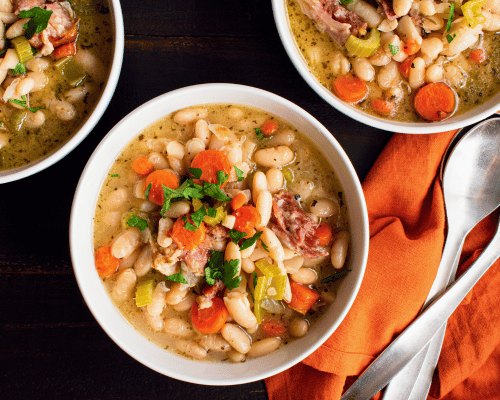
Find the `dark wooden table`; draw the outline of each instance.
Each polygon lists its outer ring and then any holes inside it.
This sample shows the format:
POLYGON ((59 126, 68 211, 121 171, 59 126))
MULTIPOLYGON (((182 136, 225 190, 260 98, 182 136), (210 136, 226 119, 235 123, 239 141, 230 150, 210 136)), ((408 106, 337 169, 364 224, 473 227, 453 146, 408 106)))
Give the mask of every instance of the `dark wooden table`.
POLYGON ((244 385, 224 387, 199 386, 171 379, 150 370, 126 354, 107 336, 94 319, 82 299, 73 274, 69 250, 68 228, 72 200, 81 172, 94 149, 110 129, 127 114, 148 100, 171 90, 194 84, 220 82, 244 84, 264 89, 285 97, 311 113, 330 130, 345 150, 362 180, 392 134, 366 126, 345 116, 323 101, 302 79, 291 63, 280 41, 275 27, 270 0, 239 1, 223 0, 121 0, 125 29, 125 52, 121 77, 113 99, 100 122, 79 147, 55 165, 31 177, 0 186, 0 308, 0 399, 152 399, 159 398, 184 400, 199 397, 214 399, 267 399, 263 381, 244 385))

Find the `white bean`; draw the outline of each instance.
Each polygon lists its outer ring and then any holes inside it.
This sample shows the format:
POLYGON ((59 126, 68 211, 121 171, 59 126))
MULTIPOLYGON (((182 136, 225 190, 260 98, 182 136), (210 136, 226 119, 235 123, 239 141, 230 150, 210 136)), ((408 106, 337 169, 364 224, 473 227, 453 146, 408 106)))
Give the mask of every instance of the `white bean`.
POLYGON ((19 62, 19 60, 17 54, 15 50, 11 48, 8 48, 0 64, 0 70, 4 70, 6 71, 10 69, 14 69, 19 62))
POLYGON ((255 265, 253 261, 248 258, 242 258, 241 267, 241 269, 245 272, 249 274, 253 273, 255 270, 255 265))
POLYGON ((167 159, 161 154, 157 152, 151 152, 148 157, 152 164, 154 169, 156 170, 160 170, 167 169, 169 166, 167 159))
POLYGON ((99 59, 99 58, 94 55, 91 50, 87 50, 79 48, 74 57, 75 61, 76 61, 82 66, 85 71, 94 81, 99 82, 103 82, 106 78, 107 74, 107 70, 99 59))
POLYGON ((230 349, 227 354, 229 358, 232 362, 237 363, 241 362, 245 360, 245 354, 239 352, 233 349, 230 349))
POLYGON ((347 255, 349 240, 349 233, 346 231, 340 231, 337 235, 332 245, 331 252, 331 262, 335 269, 339 269, 343 267, 347 255))
POLYGON ((256 151, 254 155, 254 161, 258 164, 265 167, 272 167, 283 166, 288 164, 292 162, 295 156, 293 151, 287 146, 278 146, 276 147, 272 147, 261 149, 256 151))
POLYGON ((257 171, 254 175, 253 177, 252 186, 252 193, 253 203, 256 204, 258 196, 261 191, 268 190, 267 179, 265 174, 261 171, 257 171))
POLYGON ((325 289, 321 291, 321 298, 328 303, 331 304, 335 301, 336 297, 335 291, 329 290, 325 288, 325 289))
POLYGON ((180 159, 176 157, 169 155, 167 155, 167 159, 171 168, 178 176, 182 176, 186 174, 187 172, 187 168, 185 164, 184 159, 180 159))
POLYGON ((164 323, 164 318, 160 315, 153 316, 147 312, 145 307, 143 307, 142 310, 147 323, 155 332, 159 332, 163 329, 164 323))
POLYGON ((44 113, 42 110, 38 110, 34 113, 28 113, 26 118, 25 121, 26 126, 30 128, 36 128, 42 126, 44 123, 46 118, 44 113))
POLYGON ((282 262, 284 259, 284 252, 283 247, 281 243, 275 234, 267 227, 262 227, 262 234, 261 238, 262 242, 266 245, 269 251, 269 256, 278 262, 282 262))
POLYGON ((174 305, 178 304, 185 299, 189 291, 189 287, 186 285, 181 283, 175 282, 170 288, 166 295, 166 303, 170 305, 174 305))
POLYGON ((166 303, 166 293, 170 290, 166 287, 165 282, 159 282, 156 286, 153 292, 152 301, 149 305, 146 306, 147 311, 150 315, 155 316, 160 315, 165 307, 166 303))
POLYGON ((229 313, 234 320, 240 325, 245 328, 249 328, 254 326, 257 324, 257 320, 255 316, 251 310, 249 301, 245 295, 239 292, 229 292, 224 298, 224 302, 227 308, 229 313))
POLYGON ((208 123, 204 120, 203 119, 199 119, 196 123, 194 133, 195 133, 195 137, 201 139, 206 147, 207 146, 210 145, 209 144, 211 133, 208 127, 208 123))
MULTIPOLYGON (((49 80, 48 76, 46 75, 42 72, 29 72, 26 77, 30 77, 34 81, 34 85, 31 91, 31 92, 35 92, 40 90, 42 89, 48 84, 49 80)), ((82 88, 85 86, 80 86, 77 88, 71 90, 77 90, 78 88, 82 88)), ((71 98, 67 100, 69 101, 73 101, 71 98)))
POLYGON ((356 57, 353 61, 353 70, 355 75, 362 80, 369 82, 373 80, 375 76, 375 70, 374 68, 367 58, 361 57, 356 57))
POLYGON ((263 356, 271 353, 277 349, 281 344, 281 338, 270 337, 268 338, 262 339, 253 343, 247 355, 248 357, 253 358, 263 356))
POLYGON ((377 66, 382 66, 386 65, 390 62, 392 58, 391 53, 387 52, 383 47, 379 47, 375 53, 368 58, 368 60, 372 65, 377 66))
POLYGON ((313 200, 310 206, 310 212, 314 215, 320 218, 325 218, 330 217, 337 214, 340 210, 339 203, 333 200, 329 199, 320 199, 318 200, 313 200))
POLYGON ((293 143, 294 143, 296 137, 295 132, 289 129, 284 129, 275 134, 266 141, 266 145, 270 147, 274 147, 283 145, 288 146, 289 146, 293 143))
POLYGON ((297 317, 298 318, 295 318, 291 321, 289 329, 290 333, 293 337, 304 337, 307 332, 309 328, 309 324, 308 323, 305 319, 297 317))
POLYGON ((169 334, 175 336, 186 339, 192 337, 195 333, 190 323, 179 318, 169 318, 165 320, 164 327, 164 332, 169 334))
POLYGON ((422 0, 419 5, 419 9, 422 14, 426 16, 431 16, 435 14, 436 13, 436 9, 433 0, 422 0))
POLYGON ((250 350, 251 346, 251 342, 249 337, 241 328, 234 324, 230 323, 226 323, 221 329, 221 333, 224 339, 237 351, 242 354, 246 354, 250 350))
POLYGON ((44 71, 50 66, 50 62, 48 58, 40 57, 35 57, 29 61, 25 63, 26 68, 31 71, 40 72, 44 71))
POLYGON ((426 32, 435 31, 437 31, 443 28, 444 24, 445 24, 444 19, 436 15, 431 15, 433 16, 428 16, 424 18, 424 20, 422 24, 422 26, 426 32))
POLYGON ((409 72, 408 83, 412 89, 416 89, 422 86, 425 82, 425 61, 420 57, 418 57, 413 60, 409 72))
POLYGON ((171 141, 167 144, 166 149, 167 155, 170 156, 175 157, 179 159, 183 159, 185 155, 185 146, 177 141, 171 141))
POLYGON ((5 34, 6 38, 8 39, 12 39, 16 37, 20 36, 24 33, 24 29, 23 27, 29 20, 29 18, 23 18, 13 23, 7 30, 5 34))
MULTIPOLYGON (((89 91, 89 85, 80 85, 65 92, 64 95, 65 99, 71 103, 82 101, 89 91)), ((43 73, 39 72, 34 72, 30 74, 37 74, 37 83, 35 87, 35 79, 33 78, 34 85, 31 91, 35 91, 40 90, 40 85, 42 77, 45 77, 48 84, 48 78, 43 73)))
POLYGON ((114 257, 118 258, 122 258, 126 257, 130 255, 140 246, 141 242, 141 236, 140 232, 138 228, 129 228, 119 234, 113 242, 111 246, 111 252, 114 257))
POLYGON ((151 270, 152 266, 153 257, 152 250, 150 245, 146 245, 142 250, 139 255, 134 265, 134 270, 137 276, 141 277, 148 273, 151 270))
POLYGON ((357 0, 346 5, 346 8, 360 16, 363 20, 367 22, 368 26, 371 28, 375 28, 381 23, 383 19, 381 15, 377 12, 376 8, 366 2, 362 0, 357 0))
POLYGON ((227 244, 225 251, 224 257, 225 261, 238 260, 238 269, 242 268, 241 267, 241 257, 240 250, 238 245, 231 241, 227 244))
POLYGON ((21 80, 17 86, 16 89, 17 94, 21 96, 30 93, 34 86, 34 81, 31 77, 27 77, 23 79, 21 79, 21 80))
POLYGON ((223 352, 229 351, 231 349, 230 345, 221 335, 217 334, 210 334, 200 337, 199 344, 208 351, 223 352))
POLYGON ((185 158, 185 162, 187 166, 190 166, 192 161, 196 155, 205 150, 205 145, 202 139, 197 138, 193 138, 186 143, 185 147, 186 151, 185 158))
POLYGON ((136 181, 132 190, 135 197, 139 199, 146 199, 145 190, 146 192, 145 183, 145 179, 141 179, 136 181))
POLYGON ((13 4, 12 0, 0 0, 0 11, 2 12, 9 13, 13 13, 14 9, 13 8, 13 4))
POLYGON ((76 110, 74 106, 70 102, 66 101, 53 100, 49 102, 49 108, 52 113, 56 115, 59 120, 63 121, 69 121, 76 117, 76 110))
POLYGON ((267 181, 268 189, 272 194, 277 193, 283 187, 284 183, 284 178, 283 174, 281 170, 277 168, 270 168, 266 173, 266 177, 267 181))
POLYGON ((422 41, 421 48, 421 52, 425 55, 427 55, 430 59, 434 59, 438 57, 439 53, 443 50, 443 45, 442 41, 438 38, 433 38, 423 39, 422 41))
POLYGON ((316 271, 312 269, 308 268, 301 268, 296 272, 292 274, 291 275, 291 279, 296 282, 306 285, 310 285, 316 282, 318 278, 316 271))
POLYGON ((423 41, 421 36, 409 15, 404 15, 399 21, 396 29, 399 34, 400 38, 405 42, 412 38, 416 40, 419 45, 423 41))
POLYGON ((112 290, 111 295, 114 300, 118 302, 122 302, 126 300, 132 296, 135 287, 136 281, 136 276, 135 272, 131 269, 124 269, 120 274, 114 284, 112 290))
POLYGON ((292 274, 296 272, 301 268, 304 263, 304 257, 300 255, 287 260, 284 260, 284 266, 287 272, 287 273, 292 274))
POLYGON ((438 82, 442 80, 444 76, 444 71, 441 65, 439 64, 432 64, 426 69, 425 78, 426 82, 438 82))
POLYGON ((176 304, 172 307, 175 311, 180 312, 184 312, 190 310, 196 300, 196 296, 193 292, 189 292, 183 300, 176 304))
POLYGON ((272 207, 273 201, 271 193, 268 190, 264 190, 259 193, 256 203, 256 208, 259 212, 261 217, 261 222, 255 226, 259 228, 266 226, 269 222, 271 217, 272 211, 272 207))
POLYGON ((395 14, 399 17, 405 16, 410 10, 413 0, 393 0, 393 10, 395 14))
POLYGON ((201 359, 206 358, 207 354, 206 350, 195 342, 191 340, 178 339, 174 341, 174 345, 179 351, 188 355, 196 359, 201 359))
POLYGON ((348 73, 350 71, 351 65, 348 59, 339 51, 335 51, 332 56, 331 63, 331 69, 334 75, 344 75, 348 73))
POLYGON ((380 68, 377 77, 377 82, 382 89, 388 89, 398 85, 400 79, 400 74, 398 64, 395 60, 380 68))
POLYGON ((390 32, 397 28, 398 23, 397 19, 391 19, 393 20, 385 19, 384 19, 377 28, 379 31, 384 32, 390 32))
POLYGON ((179 111, 175 114, 173 118, 175 122, 179 124, 186 125, 195 122, 200 119, 205 119, 208 115, 208 111, 203 108, 190 108, 179 111))
POLYGON ((169 209, 165 211, 164 216, 166 217, 175 219, 190 212, 191 206, 190 202, 186 200, 181 200, 176 202, 172 202, 169 209))

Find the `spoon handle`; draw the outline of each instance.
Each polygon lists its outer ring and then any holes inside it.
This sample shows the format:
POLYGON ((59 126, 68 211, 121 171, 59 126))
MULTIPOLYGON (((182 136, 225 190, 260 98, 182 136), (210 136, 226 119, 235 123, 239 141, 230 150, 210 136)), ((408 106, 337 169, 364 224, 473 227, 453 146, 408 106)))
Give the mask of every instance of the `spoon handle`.
POLYGON ((429 305, 379 356, 358 379, 344 394, 340 400, 354 400, 369 399, 384 387, 391 378, 417 354, 431 339, 479 279, 496 260, 499 256, 500 240, 500 231, 497 225, 497 230, 492 240, 483 252, 467 271, 440 296, 429 305))

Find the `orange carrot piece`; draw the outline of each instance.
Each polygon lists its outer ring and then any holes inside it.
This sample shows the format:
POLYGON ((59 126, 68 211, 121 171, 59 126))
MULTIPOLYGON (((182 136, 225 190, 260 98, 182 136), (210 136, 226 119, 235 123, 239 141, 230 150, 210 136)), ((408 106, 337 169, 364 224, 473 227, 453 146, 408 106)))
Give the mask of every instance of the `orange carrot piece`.
POLYGON ((95 256, 95 265, 96 269, 101 277, 108 277, 118 270, 119 264, 119 259, 115 257, 111 254, 111 248, 108 246, 102 246, 97 249, 95 256))
POLYGON ((133 160, 132 165, 133 170, 138 174, 143 175, 147 175, 151 173, 153 169, 153 165, 151 161, 147 158, 142 156, 139 156, 133 160))
POLYGON ((186 222, 193 224, 193 221, 187 216, 186 221, 181 217, 177 218, 172 228, 171 235, 172 239, 177 245, 179 247, 183 249, 192 250, 199 246, 205 240, 206 234, 206 226, 204 222, 201 222, 200 226, 194 231, 186 229, 185 226, 186 222))
POLYGON ((72 56, 76 54, 76 42, 72 42, 65 44, 56 48, 52 53, 51 55, 55 61, 56 60, 69 56, 72 56))
POLYGON ((480 64, 486 61, 486 52, 482 49, 473 49, 469 54, 469 58, 476 63, 480 64))
POLYGON ((246 205, 241 207, 234 211, 232 215, 236 217, 233 229, 246 233, 248 237, 252 235, 254 226, 260 223, 261 219, 261 216, 259 212, 255 207, 250 205, 246 205))
POLYGON ((313 289, 290 280, 290 284, 292 295, 292 300, 288 303, 288 307, 304 315, 308 312, 320 297, 319 293, 313 289))
POLYGON ((358 78, 350 75, 340 76, 336 78, 333 84, 334 93, 342 100, 351 103, 355 103, 359 102, 364 99, 368 91, 368 88, 365 82, 358 78))
POLYGON ((172 189, 176 189, 179 185, 179 180, 175 174, 171 171, 167 170, 156 170, 148 175, 145 182, 145 189, 147 190, 149 185, 151 184, 148 195, 148 200, 158 205, 163 205, 164 195, 162 185, 172 189))
POLYGON ((76 41, 78 37, 79 25, 79 19, 74 25, 61 36, 53 37, 49 37, 49 40, 55 49, 65 44, 76 41))
POLYGON ((236 210, 244 206, 247 200, 245 195, 244 194, 240 192, 231 200, 231 206, 233 210, 236 210))
POLYGON ((278 129, 278 126, 276 122, 272 120, 269 120, 262 125, 260 129, 262 133, 266 136, 270 136, 274 134, 278 129))
POLYGON ((407 58, 402 62, 400 63, 399 68, 401 73, 404 77, 408 78, 409 76, 410 69, 414 59, 416 58, 416 55, 412 55, 407 58))
POLYGON ((384 116, 388 116, 392 114, 395 109, 395 105, 394 101, 392 101, 384 99, 370 99, 370 104, 373 110, 377 112, 379 114, 384 116))
POLYGON ((432 121, 439 121, 449 116, 454 111, 456 99, 453 91, 447 84, 440 82, 430 83, 422 87, 416 94, 414 98, 414 106, 419 115, 423 117, 424 119, 432 121))
POLYGON ((412 38, 411 38, 403 45, 403 49, 404 53, 410 56, 415 54, 420 50, 420 46, 416 40, 412 38))
MULTIPOLYGON (((217 183, 217 171, 223 171, 227 176, 231 171, 231 165, 226 155, 218 150, 206 150, 197 154, 192 161, 191 168, 201 169, 202 171, 201 179, 194 179, 194 183, 200 184, 200 180, 211 183, 217 183)), ((220 186, 223 187, 228 182, 226 181, 220 186)))
POLYGON ((282 336, 286 333, 288 329, 288 325, 283 321, 277 318, 267 318, 262 321, 260 326, 263 334, 268 337, 277 336, 282 336))
POLYGON ((323 224, 320 224, 316 230, 315 235, 319 240, 318 244, 321 246, 325 246, 331 243, 333 239, 333 229, 330 225, 322 223, 323 224))
POLYGON ((204 334, 216 333, 223 327, 227 320, 228 315, 228 311, 222 299, 218 297, 213 297, 211 307, 199 309, 197 302, 194 302, 191 311, 191 319, 195 329, 204 334))

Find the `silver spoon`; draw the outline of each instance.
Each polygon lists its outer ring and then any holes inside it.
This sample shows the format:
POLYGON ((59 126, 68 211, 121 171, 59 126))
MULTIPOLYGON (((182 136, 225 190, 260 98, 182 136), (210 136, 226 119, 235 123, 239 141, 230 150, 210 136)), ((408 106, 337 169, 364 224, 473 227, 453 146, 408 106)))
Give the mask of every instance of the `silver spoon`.
MULTIPOLYGON (((466 236, 476 224, 498 207, 500 203, 500 141, 500 118, 493 118, 476 125, 461 139, 452 152, 446 166, 443 179, 443 188, 448 224, 448 232, 442 258, 435 281, 431 289, 428 299, 434 300, 453 279, 456 272, 452 268, 461 251, 466 236)), ((423 326, 417 335, 407 334, 408 328, 377 358, 342 397, 342 400, 368 399, 380 391, 413 357, 419 353, 446 320, 445 318, 435 327, 423 326)), ((422 318, 418 317, 412 325, 422 318)))

